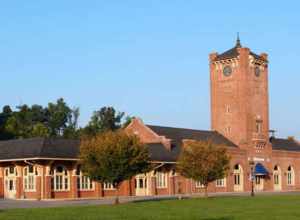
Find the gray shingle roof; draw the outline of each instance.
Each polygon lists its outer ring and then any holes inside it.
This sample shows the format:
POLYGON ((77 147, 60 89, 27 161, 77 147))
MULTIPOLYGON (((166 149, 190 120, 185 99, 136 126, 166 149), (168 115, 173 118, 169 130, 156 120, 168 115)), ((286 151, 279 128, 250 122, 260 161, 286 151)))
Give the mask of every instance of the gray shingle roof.
POLYGON ((147 144, 149 151, 150 157, 152 161, 158 161, 175 162, 178 155, 179 154, 174 153, 174 151, 170 151, 166 149, 166 148, 163 144, 159 143, 149 143, 151 144, 147 144))
POLYGON ((272 137, 271 139, 270 137, 270 143, 271 141, 273 150, 277 150, 292 151, 300 151, 300 143, 292 139, 286 139, 276 138, 272 137))
POLYGON ((28 139, 21 139, 4 141, 0 141, 0 160, 16 159, 29 158, 63 158, 76 159, 78 155, 79 151, 79 140, 75 140, 54 138, 32 138, 28 139))
POLYGON ((165 127, 159 126, 147 125, 148 127, 156 133, 161 136, 165 136, 167 138, 172 139, 173 143, 177 144, 181 144, 183 139, 187 139, 201 141, 212 141, 214 144, 219 145, 231 147, 237 147, 235 144, 216 131, 212 131, 200 130, 181 128, 165 127))
MULTIPOLYGON (((79 154, 80 141, 76 140, 56 138, 31 138, 29 139, 23 139, 4 141, 0 141, 0 160, 7 160, 29 158, 56 158, 58 159, 62 158, 77 159, 79 154)), ((171 150, 166 149, 166 147, 160 143, 156 143, 146 144, 149 148, 150 157, 152 161, 158 161, 175 162, 180 153, 183 139, 203 140, 201 141, 209 140, 213 141, 213 143, 226 146, 238 147, 216 131, 205 131, 189 129, 176 128, 156 126, 149 126, 149 128, 159 135, 162 135, 173 140, 171 150)))

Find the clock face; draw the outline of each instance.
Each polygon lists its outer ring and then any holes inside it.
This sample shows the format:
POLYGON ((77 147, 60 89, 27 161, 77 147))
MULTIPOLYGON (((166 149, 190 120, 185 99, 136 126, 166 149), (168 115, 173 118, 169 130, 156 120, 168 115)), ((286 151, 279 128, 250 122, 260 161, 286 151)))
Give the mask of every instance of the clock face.
POLYGON ((260 69, 257 65, 257 67, 255 67, 255 74, 258 78, 260 75, 260 69))
POLYGON ((223 68, 223 72, 224 76, 230 76, 232 74, 232 70, 230 66, 226 65, 228 66, 226 66, 223 68))

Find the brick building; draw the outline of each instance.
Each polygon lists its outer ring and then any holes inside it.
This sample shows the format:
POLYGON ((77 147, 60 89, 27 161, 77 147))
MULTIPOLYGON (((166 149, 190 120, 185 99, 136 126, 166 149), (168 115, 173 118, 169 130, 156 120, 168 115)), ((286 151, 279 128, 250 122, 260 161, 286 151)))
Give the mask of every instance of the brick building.
MULTIPOLYGON (((252 164, 255 177, 255 191, 294 191, 300 189, 300 143, 293 139, 279 139, 269 135, 269 108, 268 85, 268 56, 264 53, 258 55, 242 45, 238 39, 235 46, 231 49, 221 54, 215 53, 210 54, 211 116, 211 130, 207 131, 146 125, 139 119, 135 119, 127 126, 127 131, 139 136, 149 148, 151 161, 156 166, 151 172, 138 175, 130 181, 126 181, 121 185, 120 194, 125 196, 138 195, 168 195, 180 193, 198 193, 204 190, 201 183, 184 178, 177 173, 175 168, 176 160, 182 148, 187 140, 210 140, 217 145, 226 147, 231 158, 229 175, 209 185, 209 192, 245 192, 251 190, 250 176, 251 172, 250 164, 252 164)), ((18 199, 86 198, 111 196, 115 194, 115 190, 111 184, 102 184, 90 181, 87 177, 83 176, 78 163, 79 140, 71 140, 44 138, 4 141, 0 142, 0 197, 18 199)))

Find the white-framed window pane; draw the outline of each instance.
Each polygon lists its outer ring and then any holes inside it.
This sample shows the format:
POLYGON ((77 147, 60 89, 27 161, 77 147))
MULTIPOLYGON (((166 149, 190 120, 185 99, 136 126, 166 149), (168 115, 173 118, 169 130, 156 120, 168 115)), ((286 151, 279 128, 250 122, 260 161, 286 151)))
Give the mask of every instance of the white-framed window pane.
POLYGON ((216 180, 216 186, 219 187, 224 187, 225 185, 225 178, 220 179, 216 180))
POLYGON ((161 172, 157 172, 156 175, 156 184, 157 188, 166 188, 167 186, 167 175, 165 173, 161 172))
POLYGON ((205 187, 204 184, 201 183, 201 181, 196 181, 195 183, 195 187, 198 188, 204 188, 205 187))

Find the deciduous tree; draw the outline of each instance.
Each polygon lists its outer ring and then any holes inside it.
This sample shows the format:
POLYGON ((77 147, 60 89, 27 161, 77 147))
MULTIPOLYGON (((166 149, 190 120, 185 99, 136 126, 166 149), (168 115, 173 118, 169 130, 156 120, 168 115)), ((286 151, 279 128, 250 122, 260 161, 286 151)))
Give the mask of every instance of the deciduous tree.
POLYGON ((186 142, 181 153, 177 164, 177 168, 181 175, 187 178, 193 179, 195 181, 199 181, 204 186, 205 190, 205 195, 207 198, 207 188, 209 183, 214 181, 225 177, 229 168, 229 163, 230 159, 227 153, 226 148, 219 146, 214 145, 211 141, 204 142, 194 141, 186 142))
POLYGON ((114 132, 110 131, 100 133, 93 137, 83 138, 81 142, 80 157, 82 164, 82 168, 85 174, 93 180, 101 182, 102 184, 107 183, 111 183, 116 189, 117 194, 116 199, 116 203, 118 203, 118 193, 120 185, 124 180, 129 180, 134 176, 140 173, 143 173, 147 171, 149 167, 149 153, 147 148, 140 141, 136 136, 127 135, 124 131, 119 130, 114 132))

